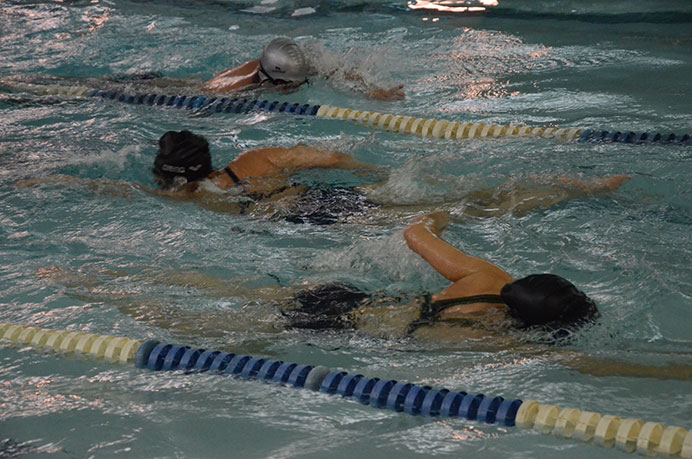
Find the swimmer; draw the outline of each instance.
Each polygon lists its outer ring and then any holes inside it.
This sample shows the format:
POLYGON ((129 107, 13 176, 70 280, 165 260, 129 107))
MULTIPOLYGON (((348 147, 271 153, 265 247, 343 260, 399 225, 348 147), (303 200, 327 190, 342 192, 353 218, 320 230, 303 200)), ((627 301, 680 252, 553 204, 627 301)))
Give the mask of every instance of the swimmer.
MULTIPOLYGON (((342 281, 311 285, 245 287, 252 279, 234 282, 201 273, 149 270, 139 274, 110 272, 107 276, 126 277, 137 285, 132 294, 124 293, 122 281, 112 293, 91 275, 47 267, 39 273, 40 277, 69 285, 71 294, 85 302, 104 302, 115 306, 123 313, 179 335, 223 338, 228 333, 274 333, 290 330, 307 330, 324 333, 355 333, 384 339, 413 340, 422 344, 485 352, 512 351, 513 360, 518 354, 566 366, 582 373, 598 376, 618 376, 692 381, 692 365, 688 362, 668 362, 655 366, 593 356, 555 344, 570 344, 574 332, 597 323, 600 313, 595 302, 566 279, 554 274, 533 274, 517 280, 497 266, 485 260, 465 254, 440 238, 450 219, 444 212, 436 212, 416 219, 405 230, 403 236, 409 247, 453 284, 434 295, 413 295, 413 301, 385 294, 367 293, 342 281), (141 300, 141 281, 181 286, 214 298, 242 297, 249 305, 239 310, 194 312, 166 301, 141 300)), ((97 277, 104 279, 102 270, 97 277)))
POLYGON ((273 40, 266 45, 259 59, 249 61, 237 67, 229 69, 209 80, 204 86, 205 90, 217 93, 225 93, 242 89, 266 86, 291 86, 296 87, 308 82, 311 70, 306 57, 300 47, 292 39, 281 37, 273 40))
MULTIPOLYGON (((356 161, 346 154, 322 151, 302 144, 291 148, 271 147, 248 150, 229 163, 223 170, 212 170, 208 142, 202 137, 187 131, 170 131, 161 136, 153 170, 154 178, 161 188, 157 194, 176 198, 196 200, 208 208, 246 214, 272 213, 294 223, 332 224, 354 215, 372 213, 383 208, 371 197, 378 184, 356 188, 312 187, 289 182, 290 176, 302 170, 320 168, 335 168, 365 172, 379 169, 375 165, 356 161), (246 199, 229 201, 213 191, 230 191, 246 199)), ((520 187, 512 191, 484 190, 467 194, 468 204, 464 210, 467 216, 486 217, 512 213, 525 213, 537 207, 549 207, 559 202, 601 192, 615 191, 629 176, 611 176, 593 183, 560 178, 552 188, 520 187)), ((418 206, 407 209, 403 205, 396 210, 415 211, 418 206)))
MULTIPOLYGON (((101 89, 114 85, 121 86, 125 85, 138 91, 147 91, 162 90, 167 92, 188 94, 192 91, 202 91, 211 95, 215 95, 254 90, 261 91, 270 90, 292 91, 308 82, 308 78, 314 76, 317 72, 311 64, 302 49, 292 39, 281 37, 272 40, 263 49, 260 58, 246 62, 239 66, 224 71, 205 82, 189 79, 168 77, 159 72, 150 71, 111 76, 103 78, 84 78, 41 76, 14 76, 0 79, 0 88, 25 88, 25 83, 34 83, 51 85, 65 81, 101 89)), ((351 70, 335 69, 323 76, 328 79, 338 71, 358 91, 375 100, 386 101, 400 100, 404 98, 403 85, 397 85, 391 88, 382 88, 368 81, 360 74, 351 70)))
MULTIPOLYGON (((381 182, 351 188, 330 186, 326 184, 309 186, 292 181, 294 174, 309 169, 344 169, 363 175, 372 174, 381 175, 381 168, 376 165, 357 161, 346 154, 321 150, 301 144, 293 147, 266 147, 245 151, 221 170, 213 170, 209 145, 206 139, 189 131, 167 131, 158 141, 159 148, 154 161, 153 178, 160 188, 153 190, 143 186, 104 180, 91 180, 68 176, 53 176, 27 179, 17 182, 15 186, 26 187, 49 182, 67 184, 84 183, 91 192, 122 196, 132 193, 132 187, 148 193, 176 200, 194 201, 204 208, 219 212, 267 217, 291 222, 321 225, 357 220, 362 223, 393 222, 400 216, 404 218, 428 210, 428 205, 409 205, 381 204, 376 200, 381 182)), ((618 189, 629 177, 625 175, 603 177, 594 181, 559 177, 547 185, 529 183, 475 191, 448 204, 465 217, 486 218, 510 214, 521 215, 538 208, 547 208, 567 200, 609 193, 618 189)))
MULTIPOLYGON (((368 293, 344 282, 330 282, 311 285, 271 286, 259 288, 246 288, 243 282, 232 282, 196 273, 154 272, 142 277, 147 282, 162 282, 196 289, 217 298, 242 296, 247 301, 267 307, 258 318, 267 327, 267 317, 276 317, 270 327, 275 329, 354 330, 370 336, 394 339, 410 337, 422 341, 457 343, 469 340, 497 344, 502 335, 510 336, 525 331, 547 332, 552 339, 558 340, 596 321, 601 316, 595 303, 566 279, 553 274, 535 274, 517 280, 497 266, 485 260, 465 254, 443 240, 441 235, 449 223, 449 216, 443 212, 436 212, 416 219, 403 231, 403 237, 410 250, 419 255, 452 284, 438 293, 399 298, 379 293, 368 293)), ((136 317, 148 317, 157 324, 176 329, 189 326, 198 332, 210 329, 235 330, 239 322, 247 327, 247 320, 240 321, 232 311, 221 311, 202 314, 167 310, 159 311, 149 303, 140 308, 135 301, 129 300, 118 308, 136 317)), ((55 269, 43 269, 40 277, 55 279, 64 284, 79 285, 78 276, 55 269)), ((94 284, 93 279, 86 276, 81 283, 84 288, 103 294, 106 290, 94 284)))
POLYGON ((296 294, 297 307, 284 311, 292 328, 353 328, 377 335, 376 327, 383 327, 386 321, 396 317, 397 323, 392 322, 386 327, 400 336, 417 336, 426 340, 453 341, 457 338, 482 340, 509 330, 537 330, 548 332, 552 339, 560 339, 595 321, 600 315, 595 303, 566 279, 553 274, 535 274, 516 280, 501 268, 485 260, 465 254, 443 240, 441 235, 450 222, 446 212, 437 212, 415 219, 405 230, 403 234, 408 247, 423 258, 439 273, 453 284, 434 295, 424 295, 410 305, 399 307, 395 314, 385 313, 379 305, 383 302, 382 298, 373 297, 345 284, 336 283, 316 286, 296 294))
MULTIPOLYGON (((437 293, 398 298, 381 293, 368 293, 344 282, 329 282, 315 285, 273 286, 254 289, 243 287, 243 282, 228 282, 208 276, 186 273, 154 273, 146 280, 180 285, 210 292, 213 297, 241 296, 255 304, 262 303, 274 310, 265 310, 261 318, 266 326, 268 317, 275 316, 274 329, 354 330, 367 335, 391 339, 410 338, 430 342, 460 343, 469 340, 497 344, 502 338, 526 331, 546 332, 551 339, 557 341, 584 327, 594 323, 600 316, 596 303, 564 278, 553 274, 534 274, 517 280, 497 266, 485 260, 465 254, 443 240, 441 235, 449 223, 449 216, 443 212, 436 212, 416 219, 402 232, 406 244, 452 284, 437 293)), ((225 311, 200 314, 184 312, 158 311, 150 304, 138 308, 134 300, 119 308, 136 317, 148 317, 158 324, 177 329, 183 322, 199 332, 213 327, 234 330, 239 322, 237 316, 225 311)), ((58 280, 64 284, 77 284, 67 272, 45 269, 40 275, 58 280)), ((105 290, 93 284, 93 280, 86 278, 82 285, 103 294, 105 290)))
MULTIPOLYGON (((284 37, 280 37, 269 42, 265 47, 259 59, 249 61, 237 67, 226 70, 205 83, 202 89, 214 93, 225 93, 245 89, 251 89, 271 87, 280 88, 294 88, 308 82, 308 78, 314 73, 308 60, 301 48, 291 39, 284 37)), ((346 78, 357 83, 360 88, 371 98, 384 101, 404 99, 404 94, 402 90, 403 84, 389 89, 385 89, 368 85, 363 77, 352 72, 346 72, 346 78)))

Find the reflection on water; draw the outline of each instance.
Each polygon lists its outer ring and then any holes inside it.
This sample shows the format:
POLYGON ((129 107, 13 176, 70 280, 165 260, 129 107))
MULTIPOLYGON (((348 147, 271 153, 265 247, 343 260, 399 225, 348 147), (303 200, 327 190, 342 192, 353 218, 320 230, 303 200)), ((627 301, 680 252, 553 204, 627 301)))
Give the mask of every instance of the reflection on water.
POLYGON ((437 1, 415 0, 407 3, 408 9, 417 10, 425 10, 452 13, 476 13, 485 12, 488 7, 499 5, 497 0, 482 0, 471 2, 460 0, 447 0, 437 1))

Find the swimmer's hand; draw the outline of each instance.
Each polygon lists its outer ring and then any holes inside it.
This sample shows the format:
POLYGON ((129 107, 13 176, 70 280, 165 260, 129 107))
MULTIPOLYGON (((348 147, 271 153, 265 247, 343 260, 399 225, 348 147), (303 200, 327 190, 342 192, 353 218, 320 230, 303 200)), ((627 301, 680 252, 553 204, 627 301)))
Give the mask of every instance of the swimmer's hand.
POLYGON ((20 180, 14 183, 14 187, 24 188, 31 187, 44 184, 71 184, 79 181, 80 180, 76 177, 64 175, 47 175, 49 176, 36 177, 25 179, 20 180))
POLYGON ((402 100, 405 98, 405 94, 402 90, 404 86, 400 84, 396 86, 388 89, 378 88, 373 90, 369 92, 369 97, 376 100, 385 101, 393 101, 402 100))
POLYGON ((131 196, 133 189, 147 192, 148 190, 141 186, 142 185, 103 179, 91 179, 65 175, 60 175, 56 174, 19 180, 12 185, 19 188, 25 188, 46 185, 62 185, 74 188, 83 189, 96 194, 121 197, 127 198, 131 196))
POLYGON ((623 174, 603 177, 592 181, 587 181, 579 179, 573 179, 565 177, 559 177, 555 180, 557 184, 571 188, 576 191, 580 191, 586 193, 597 193, 601 192, 606 193, 613 192, 617 190, 627 181, 631 179, 631 176, 623 174))
POLYGON ((370 180, 376 181, 366 186, 374 188, 382 185, 382 183, 386 181, 390 174, 390 170, 388 167, 374 164, 364 163, 363 166, 351 171, 354 175, 370 180))
POLYGON ((450 221, 449 213, 442 211, 437 211, 429 214, 425 216, 416 218, 411 224, 422 224, 430 231, 438 236, 442 234, 446 229, 449 225, 450 221))

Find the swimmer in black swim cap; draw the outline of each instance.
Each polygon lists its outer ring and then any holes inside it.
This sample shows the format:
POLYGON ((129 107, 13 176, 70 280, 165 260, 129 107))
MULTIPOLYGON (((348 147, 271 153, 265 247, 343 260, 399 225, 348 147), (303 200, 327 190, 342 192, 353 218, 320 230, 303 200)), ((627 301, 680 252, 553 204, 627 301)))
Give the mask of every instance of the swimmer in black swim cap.
MULTIPOLYGON (((255 209, 264 215, 269 214, 277 218, 297 223, 330 224, 375 208, 386 209, 386 205, 377 204, 377 183, 359 187, 306 186, 292 182, 291 175, 311 168, 358 170, 362 173, 379 169, 377 165, 360 162, 345 154, 317 149, 301 144, 290 148, 270 147, 247 150, 221 169, 214 171, 208 142, 201 136, 185 131, 168 131, 159 140, 159 148, 153 167, 154 178, 161 187, 156 193, 178 198, 196 200, 202 205, 213 206, 213 210, 231 213, 254 213, 255 209), (228 200, 223 191, 232 189, 232 194, 245 196, 243 207, 228 200), (289 209, 282 200, 291 197, 292 201, 289 209), (204 180, 212 186, 200 187, 204 180), (270 201, 277 204, 266 206, 270 201)), ((541 185, 538 196, 532 187, 518 188, 517 193, 498 193, 493 190, 484 191, 480 200, 471 193, 465 199, 469 206, 469 216, 491 216, 514 212, 523 213, 537 207, 549 207, 565 200, 582 197, 597 193, 615 191, 629 176, 609 176, 592 182, 562 179, 555 189, 541 185), (478 213, 479 206, 488 211, 478 213)))
POLYGON ((430 298, 429 317, 421 317, 426 325, 432 317, 438 320, 457 320, 488 311, 503 312, 517 320, 519 328, 540 328, 546 330, 576 329, 598 318, 599 314, 595 303, 564 278, 551 274, 536 274, 515 281, 510 275, 497 266, 485 260, 463 253, 440 238, 449 221, 448 214, 437 212, 415 220, 405 231, 404 235, 408 246, 427 261, 453 284, 430 298))

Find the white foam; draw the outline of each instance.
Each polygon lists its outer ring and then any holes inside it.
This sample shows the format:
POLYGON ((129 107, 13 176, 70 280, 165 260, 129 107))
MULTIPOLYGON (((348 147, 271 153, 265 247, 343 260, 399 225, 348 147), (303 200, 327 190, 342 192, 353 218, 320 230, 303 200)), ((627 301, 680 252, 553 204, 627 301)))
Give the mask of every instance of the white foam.
POLYGON ((306 7, 304 8, 300 8, 295 10, 291 15, 292 16, 300 16, 312 14, 316 13, 316 9, 315 9, 311 7, 306 7))

